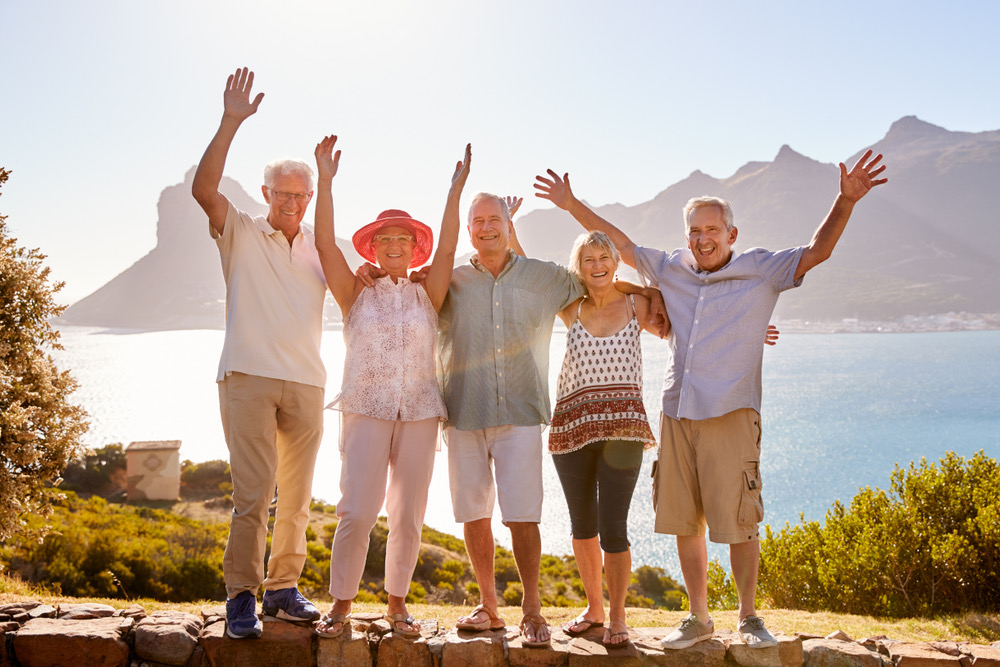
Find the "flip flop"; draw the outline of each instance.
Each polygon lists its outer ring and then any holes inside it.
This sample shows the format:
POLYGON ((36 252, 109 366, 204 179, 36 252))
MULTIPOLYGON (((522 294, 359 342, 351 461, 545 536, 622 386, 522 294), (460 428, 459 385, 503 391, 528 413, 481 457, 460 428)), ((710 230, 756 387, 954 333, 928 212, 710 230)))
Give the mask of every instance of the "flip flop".
POLYGON ((604 623, 589 620, 585 618, 583 614, 580 614, 577 618, 570 622, 561 626, 562 631, 571 637, 577 637, 583 635, 591 629, 596 627, 598 628, 603 627, 604 623), (586 626, 582 629, 573 630, 572 628, 582 625, 586 626))
POLYGON ((382 617, 390 623, 393 633, 405 638, 414 638, 420 636, 420 630, 406 629, 398 629, 396 624, 401 623, 411 626, 415 626, 417 622, 412 615, 400 613, 396 614, 387 614, 382 617))
POLYGON ((529 648, 542 648, 550 646, 550 639, 540 640, 528 640, 528 634, 529 627, 531 635, 537 638, 539 633, 539 629, 543 627, 548 628, 547 624, 543 617, 536 612, 530 614, 526 614, 522 619, 519 627, 522 635, 522 646, 529 648))
POLYGON ((480 632, 490 630, 498 630, 505 627, 504 621, 495 613, 490 609, 483 605, 479 605, 465 618, 470 619, 475 616, 480 612, 484 613, 489 617, 485 620, 480 622, 468 621, 460 621, 456 623, 456 629, 461 630, 480 632), (499 625, 494 624, 499 622, 499 625))
POLYGON ((321 637, 332 639, 341 636, 348 624, 350 618, 350 614, 336 614, 328 613, 319 620, 314 628, 314 632, 321 637), (333 632, 327 632, 321 631, 325 628, 329 628, 338 623, 342 624, 339 631, 333 632))
POLYGON ((628 631, 623 631, 610 634, 607 642, 602 638, 602 643, 605 647, 612 648, 619 648, 627 646, 629 642, 628 636, 629 636, 628 631), (614 642, 613 639, 620 636, 624 636, 626 639, 620 642, 614 642))

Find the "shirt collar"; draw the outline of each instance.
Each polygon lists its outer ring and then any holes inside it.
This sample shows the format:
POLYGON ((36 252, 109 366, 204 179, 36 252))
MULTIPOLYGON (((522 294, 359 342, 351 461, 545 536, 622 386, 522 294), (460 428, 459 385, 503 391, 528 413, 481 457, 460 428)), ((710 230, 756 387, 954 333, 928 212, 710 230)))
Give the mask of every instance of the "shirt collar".
MULTIPOLYGON (((508 272, 514 264, 525 259, 508 248, 508 259, 498 278, 508 272)), ((470 259, 470 263, 478 270, 485 273, 490 273, 480 262, 478 253, 474 253, 470 259)))

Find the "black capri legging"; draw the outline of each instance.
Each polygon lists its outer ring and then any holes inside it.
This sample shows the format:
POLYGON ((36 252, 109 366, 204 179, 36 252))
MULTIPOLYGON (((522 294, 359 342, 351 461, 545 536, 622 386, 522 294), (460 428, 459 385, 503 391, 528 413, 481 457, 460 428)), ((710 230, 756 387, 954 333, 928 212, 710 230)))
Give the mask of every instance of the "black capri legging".
POLYGON ((634 441, 608 440, 591 443, 576 451, 552 456, 568 504, 573 539, 590 539, 599 535, 602 550, 607 553, 620 553, 628 550, 627 521, 631 500, 641 467, 643 455, 643 443, 634 441))

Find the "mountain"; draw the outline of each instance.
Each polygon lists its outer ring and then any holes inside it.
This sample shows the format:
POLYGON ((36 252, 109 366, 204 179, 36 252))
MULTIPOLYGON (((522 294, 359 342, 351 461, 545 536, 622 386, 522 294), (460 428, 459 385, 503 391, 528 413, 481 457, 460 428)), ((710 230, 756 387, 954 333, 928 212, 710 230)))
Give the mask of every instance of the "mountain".
MULTIPOLYGON (((852 317, 884 320, 957 311, 1000 313, 1000 245, 990 241, 1000 207, 1000 132, 953 132, 908 115, 892 124, 885 137, 870 148, 885 155, 889 183, 874 190, 859 204, 831 259, 809 272, 801 288, 789 291, 779 301, 776 316, 781 319, 836 320, 852 317)), ((738 230, 737 251, 757 246, 775 249, 806 244, 830 208, 838 189, 838 165, 818 162, 783 145, 771 162, 749 162, 722 180, 697 170, 648 201, 634 206, 614 204, 594 208, 641 245, 668 250, 685 244, 681 211, 688 198, 709 194, 726 198, 733 204, 738 230)), ((159 199, 156 248, 103 287, 64 311, 63 323, 138 329, 221 328, 224 324, 225 291, 216 247, 208 241, 207 218, 190 195, 193 168, 182 183, 166 188, 159 199)), ((529 255, 565 264, 580 226, 562 210, 545 208, 517 219, 518 236, 529 255)), ((224 179, 220 189, 239 208, 254 213, 265 212, 235 181, 224 179)), ((347 241, 340 244, 353 267, 361 261, 347 241)), ((340 321, 339 309, 328 299, 326 314, 329 321, 340 321)), ((844 160, 850 167, 867 148, 844 160)), ((634 280, 636 275, 624 266, 620 274, 634 280)))
MULTIPOLYGON (((828 321, 854 317, 888 320, 910 315, 929 315, 953 311, 1000 312, 1000 246, 990 241, 1000 206, 1000 131, 973 133, 948 131, 910 116, 895 122, 882 140, 869 148, 884 154, 889 183, 874 190, 857 207, 831 259, 809 272, 801 288, 789 291, 779 300, 776 317, 828 321)), ((806 244, 832 204, 838 188, 838 165, 819 163, 783 145, 772 162, 749 162, 728 178, 717 179, 698 171, 656 195, 652 200, 629 208, 618 204, 593 209, 618 226, 640 245, 668 250, 685 245, 681 212, 688 198, 709 194, 726 198, 733 204, 738 234, 737 251, 757 246, 775 249, 806 244)), ((573 240, 582 230, 568 214, 556 208, 529 213, 517 222, 518 234, 527 253, 566 263, 573 240)), ((850 167, 865 150, 844 159, 850 167)))

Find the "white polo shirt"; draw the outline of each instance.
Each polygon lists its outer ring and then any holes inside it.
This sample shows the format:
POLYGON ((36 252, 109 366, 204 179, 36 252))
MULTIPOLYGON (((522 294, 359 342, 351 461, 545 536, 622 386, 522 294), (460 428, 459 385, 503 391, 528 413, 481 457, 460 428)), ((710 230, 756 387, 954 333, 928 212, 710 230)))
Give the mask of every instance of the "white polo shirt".
POLYGON ((226 334, 217 379, 221 382, 229 373, 236 372, 316 386, 325 388, 326 374, 320 355, 323 305, 327 287, 311 230, 302 225, 291 246, 281 231, 274 229, 263 216, 254 217, 237 209, 230 203, 223 233, 220 237, 211 226, 210 231, 218 246, 227 290, 226 305, 226 334))

